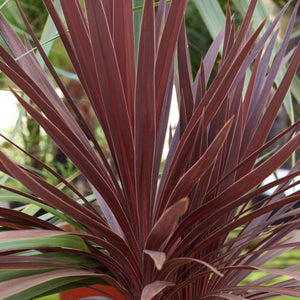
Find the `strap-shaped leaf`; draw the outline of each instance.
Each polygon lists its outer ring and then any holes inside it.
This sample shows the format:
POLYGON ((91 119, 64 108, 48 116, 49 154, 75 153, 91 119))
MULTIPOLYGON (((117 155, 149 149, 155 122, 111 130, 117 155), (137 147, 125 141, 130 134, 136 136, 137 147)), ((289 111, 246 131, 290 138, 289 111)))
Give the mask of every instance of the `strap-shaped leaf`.
MULTIPOLYGON (((181 92, 179 96, 180 100, 180 109, 186 114, 184 119, 188 120, 191 118, 194 107, 194 100, 191 83, 192 77, 190 65, 190 59, 188 51, 188 44, 186 34, 185 25, 183 21, 179 34, 177 49, 178 64, 179 82, 179 88, 181 92)), ((181 122, 180 127, 181 132, 183 132, 185 128, 186 124, 182 123, 181 122)), ((184 116, 184 114, 180 114, 180 118, 184 116)))
POLYGON ((226 294, 221 292, 219 293, 211 293, 204 297, 202 298, 205 299, 209 299, 211 297, 216 297, 218 300, 218 298, 222 299, 237 300, 241 300, 246 299, 248 298, 244 298, 244 297, 231 294, 226 294))
POLYGON ((161 270, 166 260, 166 254, 164 252, 149 250, 144 250, 144 254, 145 253, 151 257, 154 262, 155 266, 158 270, 161 270))
POLYGON ((164 101, 167 90, 168 79, 170 74, 173 59, 178 37, 182 22, 184 18, 184 14, 187 2, 186 0, 173 0, 170 6, 162 35, 161 41, 159 45, 155 67, 155 71, 156 105, 156 110, 157 122, 159 122, 164 101))
POLYGON ((135 105, 134 120, 135 118, 134 131, 135 161, 135 172, 136 188, 137 208, 141 215, 141 220, 140 229, 143 235, 148 234, 151 221, 151 215, 153 203, 153 168, 156 137, 156 122, 155 103, 154 99, 155 95, 154 79, 155 53, 155 45, 154 0, 145 0, 142 18, 140 40, 138 55, 137 71, 139 75, 136 82, 135 105))
POLYGON ((261 145, 267 136, 275 119, 284 99, 284 95, 287 93, 294 76, 298 68, 300 59, 300 44, 299 44, 293 57, 287 69, 286 73, 281 82, 273 97, 270 102, 270 104, 267 108, 263 118, 259 124, 255 133, 254 134, 247 152, 247 154, 252 152, 254 148, 261 145))
POLYGON ((81 250, 87 252, 88 248, 84 241, 79 237, 74 235, 70 235, 67 233, 62 231, 46 230, 20 230, 16 231, 0 232, 0 245, 2 251, 9 250, 18 250, 23 249, 60 247, 65 248, 76 249, 81 250))
MULTIPOLYGON (((171 189, 173 189, 173 185, 177 182, 179 175, 185 167, 191 153, 191 145, 193 144, 200 120, 203 114, 203 110, 206 106, 205 117, 205 122, 202 126, 206 127, 215 115, 225 99, 225 98, 231 87, 231 85, 240 69, 243 65, 247 56, 264 24, 262 24, 249 39, 235 58, 233 62, 228 57, 226 61, 227 61, 228 70, 224 63, 220 71, 204 97, 200 105, 195 110, 181 138, 168 173, 168 178, 165 180, 163 189, 160 195, 161 206, 166 205, 162 202, 167 199, 171 189)), ((161 208, 159 208, 157 212, 161 213, 161 208)))
POLYGON ((187 197, 195 185, 201 178, 206 172, 211 165, 213 165, 218 156, 219 153, 222 149, 223 145, 226 141, 233 122, 233 118, 226 123, 222 129, 218 134, 207 150, 198 160, 182 177, 176 185, 170 197, 169 204, 175 200, 182 197, 187 197))
POLYGON ((128 1, 124 0, 120 1, 116 0, 112 1, 108 1, 113 2, 114 8, 114 27, 113 33, 114 47, 123 84, 124 91, 127 103, 127 107, 131 122, 133 128, 134 112, 134 103, 135 79, 135 64, 134 41, 133 13, 132 1, 128 1))
POLYGON ((218 1, 216 0, 193 0, 193 1, 199 12, 209 32, 213 39, 215 39, 223 27, 225 23, 225 17, 223 12, 218 1))
MULTIPOLYGON (((172 237, 172 240, 176 240, 184 232, 191 230, 177 248, 173 255, 179 255, 179 253, 184 253, 184 249, 191 243, 198 239, 198 234, 201 234, 208 224, 211 224, 217 220, 223 215, 225 210, 229 207, 235 206, 234 200, 239 201, 239 197, 241 197, 247 192, 260 183, 268 176, 281 166, 292 153, 298 148, 300 140, 300 132, 294 138, 285 145, 275 154, 268 160, 252 171, 240 179, 236 181, 230 186, 216 197, 210 202, 203 205, 199 208, 193 211, 189 216, 182 221, 172 237), (202 224, 195 228, 195 221, 203 220, 202 224)), ((228 224, 231 229, 226 229, 222 228, 219 230, 229 232, 238 226, 243 225, 245 221, 240 219, 236 221, 236 225, 228 224)), ((209 243, 212 237, 208 236, 204 243, 209 243)), ((283 199, 282 201, 292 202, 294 199, 283 199)), ((268 212, 277 207, 271 207, 266 209, 268 212)), ((256 214, 263 214, 263 211, 257 211, 256 214)), ((197 252, 195 247, 192 252, 197 252)), ((277 203, 278 208, 281 204, 277 203)), ((221 236, 220 232, 216 235, 221 236)), ((244 218, 249 218, 249 216, 245 216, 244 218)))
POLYGON ((161 217, 156 223, 153 227, 150 233, 146 243, 146 249, 155 250, 159 250, 168 239, 171 235, 175 229, 178 223, 179 218, 186 213, 189 203, 189 198, 183 198, 177 202, 167 209, 161 217))
MULTIPOLYGON (((91 44, 92 42, 93 57, 95 57, 95 64, 99 86, 101 91, 102 99, 105 110, 105 115, 108 121, 108 125, 110 130, 109 135, 113 141, 112 147, 115 154, 115 163, 117 164, 124 190, 129 199, 135 199, 134 182, 134 177, 130 174, 134 167, 134 160, 133 129, 131 126, 124 90, 112 39, 108 26, 104 10, 101 1, 85 0, 89 29, 91 44)), ((69 7, 74 5, 68 1, 62 1, 69 7)), ((132 218, 136 223, 136 218, 133 214, 132 218)), ((73 17, 70 14, 70 18, 74 21, 73 17)))
POLYGON ((89 216, 90 212, 84 207, 75 201, 70 198, 59 190, 56 192, 60 193, 61 197, 54 193, 53 192, 54 187, 47 183, 48 184, 43 185, 41 180, 36 180, 35 176, 31 176, 27 172, 23 170, 10 159, 7 157, 0 151, 0 161, 10 170, 14 177, 24 184, 30 190, 43 199, 47 199, 47 203, 51 202, 51 206, 72 215, 78 222, 87 227, 92 227, 96 230, 104 230, 111 238, 115 238, 120 241, 124 241, 120 237, 116 235, 106 226, 100 222, 96 215, 89 216), (65 202, 64 199, 69 199, 65 202))
POLYGON ((221 277, 225 276, 219 271, 211 265, 206 262, 202 260, 192 258, 188 257, 179 257, 181 258, 177 258, 171 259, 166 262, 162 271, 162 275, 163 274, 167 276, 169 272, 171 273, 176 271, 179 268, 185 265, 193 263, 197 264, 202 265, 207 268, 212 272, 221 277))
POLYGON ((283 295, 289 296, 293 297, 298 298, 300 297, 300 291, 295 289, 286 288, 286 287, 266 286, 258 286, 246 285, 248 286, 232 287, 225 287, 221 289, 224 291, 228 290, 233 291, 240 291, 241 293, 245 293, 248 291, 252 291, 269 293, 273 293, 278 296, 283 295))
POLYGON ((141 300, 150 300, 157 295, 163 290, 168 287, 170 287, 174 286, 174 283, 170 282, 162 281, 155 281, 145 286, 143 289, 141 297, 141 300))
MULTIPOLYGON (((40 274, 28 276, 20 278, 12 279, 8 281, 0 283, 1 293, 3 298, 10 297, 9 299, 17 300, 21 298, 24 299, 29 298, 32 294, 29 295, 25 292, 31 288, 39 289, 38 286, 47 282, 48 286, 48 290, 52 291, 51 285, 51 281, 57 279, 61 280, 59 285, 59 281, 55 281, 56 288, 57 288, 66 284, 65 278, 73 278, 75 277, 77 281, 87 278, 93 279, 95 283, 100 283, 104 281, 114 284, 116 288, 122 291, 122 293, 126 294, 121 285, 116 282, 113 278, 107 275, 103 274, 96 274, 88 271, 82 270, 66 269, 64 270, 60 270, 52 271, 40 274)), ((37 296, 41 295, 45 289, 44 284, 42 290, 38 290, 37 296)))

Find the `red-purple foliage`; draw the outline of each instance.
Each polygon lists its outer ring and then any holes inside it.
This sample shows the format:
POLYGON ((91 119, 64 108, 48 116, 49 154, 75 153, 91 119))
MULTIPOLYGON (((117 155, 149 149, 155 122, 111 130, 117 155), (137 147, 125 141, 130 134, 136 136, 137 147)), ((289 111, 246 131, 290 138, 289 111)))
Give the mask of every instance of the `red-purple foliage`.
POLYGON ((15 210, 0 208, 0 224, 4 230, 0 233, 0 287, 2 299, 28 299, 83 285, 89 286, 103 281, 114 286, 128 299, 265 299, 283 294, 300 298, 298 265, 283 269, 267 269, 263 267, 266 262, 299 245, 299 209, 290 210, 300 198, 299 191, 285 196, 284 192, 293 184, 292 179, 300 174, 299 160, 288 175, 265 186, 259 185, 283 164, 300 145, 300 135, 297 131, 299 122, 291 126, 271 141, 266 140, 298 67, 300 56, 300 46, 287 53, 288 41, 293 27, 299 3, 295 7, 282 42, 275 58, 271 58, 277 34, 276 26, 291 0, 265 30, 264 21, 254 32, 251 27, 251 19, 257 0, 252 0, 241 26, 236 32, 228 9, 225 27, 213 43, 202 61, 197 77, 192 81, 184 20, 187 0, 160 1, 156 10, 153 0, 144 0, 137 59, 135 55, 132 0, 84 0, 84 9, 79 0, 61 0, 65 21, 59 17, 51 0, 44 0, 75 71, 107 140, 111 159, 106 157, 91 129, 86 122, 47 57, 23 14, 24 21, 35 45, 44 60, 46 72, 39 64, 33 51, 24 55, 32 47, 26 37, 24 44, 1 14, 0 19, 0 33, 11 53, 0 47, 0 70, 32 100, 28 103, 15 89, 10 88, 21 104, 40 125, 78 169, 90 185, 100 209, 96 208, 64 179, 41 162, 42 166, 57 177, 72 193, 65 192, 16 162, 0 151, 0 169, 23 184, 31 192, 26 193, 7 186, 0 187, 16 194, 26 203, 35 203, 55 217, 45 220, 15 210), (167 134, 173 84, 177 86, 180 117, 178 125, 172 137, 166 162, 161 159, 167 134), (287 143, 258 162, 258 157, 284 135, 289 137, 287 143), (247 285, 241 283, 252 271, 263 270, 271 274, 247 285), (276 191, 253 208, 252 200, 275 185, 276 191), (274 79, 286 63, 288 69, 276 91, 272 93, 274 79), (55 225, 60 221, 66 221, 79 230, 69 233, 55 225), (213 67, 218 62, 218 72, 208 85, 213 67), (276 283, 269 282, 283 274, 290 278, 276 283), (56 92, 53 83, 60 88, 64 96, 63 102, 56 92), (289 216, 289 221, 274 225, 276 221, 289 216), (221 60, 217 59, 221 47, 221 60))

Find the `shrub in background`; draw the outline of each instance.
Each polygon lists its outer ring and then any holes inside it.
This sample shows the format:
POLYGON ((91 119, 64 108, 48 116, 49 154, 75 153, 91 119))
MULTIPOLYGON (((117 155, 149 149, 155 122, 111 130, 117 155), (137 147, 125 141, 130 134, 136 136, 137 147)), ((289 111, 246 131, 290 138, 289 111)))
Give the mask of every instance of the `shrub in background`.
POLYGON ((201 63, 196 79, 192 83, 184 21, 184 16, 187 0, 160 1, 156 11, 152 0, 144 1, 138 46, 134 44, 133 8, 131 1, 86 0, 84 9, 80 1, 61 0, 65 21, 59 17, 51 0, 44 0, 79 79, 105 135, 112 159, 107 159, 87 123, 80 113, 39 43, 24 15, 20 10, 29 33, 45 63, 46 72, 39 64, 33 52, 25 54, 32 47, 26 37, 21 41, 2 15, 0 17, 0 33, 11 53, 0 47, 0 68, 31 100, 33 104, 28 103, 11 87, 12 92, 27 111, 40 125, 78 169, 90 185, 99 209, 89 202, 92 197, 84 197, 75 187, 36 158, 32 159, 61 181, 60 186, 53 186, 42 177, 20 165, 0 151, 0 169, 22 183, 28 192, 1 185, 7 196, 18 194, 20 201, 37 205, 49 213, 38 218, 21 211, 1 208, 0 257, 1 261, 0 284, 1 296, 5 299, 29 299, 67 289, 104 282, 114 286, 128 299, 265 299, 281 295, 300 297, 298 265, 283 269, 267 269, 262 267, 266 262, 299 245, 299 209, 292 209, 299 196, 299 190, 285 197, 285 191, 298 183, 291 181, 300 173, 298 161, 288 175, 265 186, 260 186, 263 180, 279 168, 299 146, 298 121, 271 141, 266 139, 298 67, 300 56, 300 46, 287 53, 287 45, 297 12, 299 0, 294 10, 283 41, 275 57, 271 57, 277 35, 276 24, 292 1, 288 2, 280 13, 263 33, 264 21, 254 32, 251 27, 251 19, 257 0, 251 2, 241 27, 236 31, 228 8, 225 27, 214 41, 201 63), (177 86, 180 117, 175 133, 170 137, 171 143, 162 174, 159 174, 167 131, 173 84, 177 86), (269 275, 247 285, 240 284, 252 271, 265 270, 269 275), (276 74, 288 63, 287 71, 275 93, 271 93, 276 74), (251 200, 274 186, 278 187, 272 195, 253 206, 251 200), (289 136, 287 144, 275 151, 267 152, 268 148, 284 135, 289 136), (221 46, 222 52, 216 76, 211 83, 207 84, 221 46), (61 229, 60 222, 67 222, 77 230, 72 233, 61 229), (61 89, 68 106, 56 94, 52 81, 61 89), (270 281, 284 275, 289 277, 276 283, 270 281), (273 224, 285 217, 290 217, 289 222, 273 224), (61 189, 62 184, 75 196, 61 189), (139 51, 135 61, 135 45, 139 51))

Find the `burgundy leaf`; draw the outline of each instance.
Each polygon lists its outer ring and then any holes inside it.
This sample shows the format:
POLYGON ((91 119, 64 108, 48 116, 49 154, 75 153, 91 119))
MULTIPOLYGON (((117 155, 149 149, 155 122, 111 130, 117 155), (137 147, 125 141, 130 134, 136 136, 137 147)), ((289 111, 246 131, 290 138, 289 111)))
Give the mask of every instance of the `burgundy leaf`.
POLYGON ((281 269, 263 268, 264 264, 292 249, 299 248, 299 191, 286 193, 299 184, 300 159, 285 176, 264 185, 265 180, 289 159, 300 145, 299 120, 269 140, 268 135, 299 66, 300 45, 287 52, 300 1, 290 10, 290 0, 264 31, 265 21, 253 30, 251 21, 258 0, 250 0, 240 27, 236 30, 234 17, 228 4, 225 25, 203 58, 199 57, 200 66, 194 81, 191 75, 185 13, 188 0, 157 1, 97 0, 59 0, 64 17, 57 12, 53 0, 43 0, 51 17, 85 98, 85 103, 95 116, 95 128, 84 117, 64 82, 47 56, 18 2, 18 8, 29 34, 20 39, 12 26, 0 14, 0 35, 8 47, 0 47, 0 70, 18 87, 11 90, 18 101, 75 166, 88 187, 82 192, 76 181, 70 182, 43 161, 4 137, 4 141, 41 168, 41 173, 15 161, 14 152, 3 148, 0 152, 0 171, 11 177, 0 187, 11 201, 19 198, 22 203, 32 203, 50 212, 39 217, 8 208, 0 208, 0 240, 1 296, 5 298, 23 298, 38 285, 41 295, 85 284, 90 285, 104 281, 118 290, 125 299, 264 299, 284 295, 299 297, 299 265, 281 269), (168 125, 174 86, 176 90, 180 121, 174 131, 168 125), (279 19, 286 13, 290 18, 283 41, 276 47, 279 19), (270 274, 248 284, 243 283, 246 277, 261 270, 270 274), (286 68, 287 72, 277 86, 273 83, 278 73, 286 68), (169 149, 164 148, 168 129, 170 137, 169 149), (35 48, 44 61, 41 65, 36 57, 35 48), (276 146, 282 137, 286 140, 284 146, 276 146), (271 195, 261 198, 271 188, 275 188, 271 195), (141 21, 138 34, 135 27, 137 19, 141 21), (56 85, 63 92, 63 98, 56 91, 56 85), (56 187, 51 181, 53 177, 59 183, 56 187), (58 223, 60 218, 70 223, 58 223), (25 101, 22 93, 31 100, 25 101))
MULTIPOLYGON (((133 134, 128 112, 124 90, 116 56, 103 7, 100 1, 85 0, 91 40, 92 44, 93 56, 97 58, 95 65, 97 74, 98 82, 101 92, 106 117, 111 121, 108 124, 110 131, 111 138, 113 139, 113 146, 116 162, 121 175, 124 190, 129 199, 134 199, 135 195, 134 188, 134 179, 131 175, 131 171, 134 167, 134 157, 133 134), (101 27, 101 32, 99 31, 101 27)), ((73 5, 68 1, 62 1, 69 12, 73 5)), ((133 221, 137 222, 135 214, 133 214, 133 221)), ((74 16, 70 15, 70 19, 74 22, 74 16)), ((134 213, 134 208, 131 212, 134 213)), ((129 201, 129 205, 132 203, 129 201)))
POLYGON ((145 0, 141 26, 140 43, 138 53, 138 62, 137 71, 140 76, 137 79, 136 83, 135 106, 134 142, 135 148, 135 172, 137 208, 137 214, 140 214, 140 222, 141 240, 145 240, 147 235, 150 230, 152 216, 151 215, 154 197, 152 185, 153 179, 153 169, 156 135, 156 124, 155 101, 153 101, 155 96, 154 79, 155 48, 154 8, 152 0, 145 0))
POLYGON ((113 32, 114 36, 114 47, 123 84, 124 91, 127 103, 127 107, 131 122, 131 126, 134 127, 134 105, 133 98, 134 100, 135 82, 135 64, 134 43, 133 24, 132 5, 132 1, 121 0, 123 1, 108 1, 113 2, 114 8, 114 15, 113 13, 114 21, 114 28, 113 32))
POLYGON ((167 85, 175 49, 179 33, 183 19, 186 6, 187 2, 186 0, 174 0, 171 4, 168 13, 166 21, 158 50, 156 62, 155 66, 155 70, 156 106, 156 110, 157 122, 160 120, 163 103, 165 98, 166 90, 167 85))
POLYGON ((173 190, 169 200, 168 204, 172 204, 179 198, 185 197, 189 194, 193 187, 201 178, 205 173, 208 168, 214 163, 223 145, 226 140, 232 125, 233 119, 229 120, 218 134, 207 150, 199 159, 181 178, 173 190))
MULTIPOLYGON (((180 91, 182 91, 181 100, 181 105, 183 105, 187 120, 191 118, 192 113, 194 104, 191 82, 191 78, 192 76, 190 66, 190 60, 188 51, 188 47, 185 26, 184 21, 181 26, 181 29, 179 33, 178 42, 177 52, 178 60, 178 67, 179 79, 180 91)), ((181 131, 185 130, 181 127, 181 131)))
POLYGON ((167 275, 169 271, 173 272, 178 268, 184 265, 194 263, 202 265, 209 269, 212 272, 218 275, 219 276, 223 277, 224 275, 215 268, 209 264, 204 261, 187 257, 183 257, 179 258, 171 259, 166 262, 162 271, 162 273, 164 273, 167 275))

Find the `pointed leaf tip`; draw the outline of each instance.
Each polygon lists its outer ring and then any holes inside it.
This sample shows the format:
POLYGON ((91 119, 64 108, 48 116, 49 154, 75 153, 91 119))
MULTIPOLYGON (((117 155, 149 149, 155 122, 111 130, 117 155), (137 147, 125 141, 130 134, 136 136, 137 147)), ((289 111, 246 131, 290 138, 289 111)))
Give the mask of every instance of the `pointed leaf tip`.
POLYGON ((141 300, 150 300, 155 296, 161 292, 161 291, 167 287, 170 287, 175 285, 174 283, 165 281, 155 281, 145 286, 143 289, 141 297, 141 300))
POLYGON ((150 256, 154 262, 155 266, 158 270, 161 270, 166 260, 166 255, 165 253, 160 251, 144 250, 144 253, 150 256))
POLYGON ((193 263, 196 263, 202 265, 206 267, 211 271, 217 275, 221 277, 224 277, 224 274, 223 274, 210 264, 202 260, 188 257, 181 257, 177 258, 171 259, 166 262, 164 270, 165 272, 172 269, 176 268, 180 268, 185 265, 193 263))
POLYGON ((167 209, 153 227, 151 231, 147 240, 146 247, 148 249, 155 250, 159 250, 173 232, 178 222, 179 218, 185 214, 188 208, 190 202, 189 198, 185 197, 178 201, 167 209))

